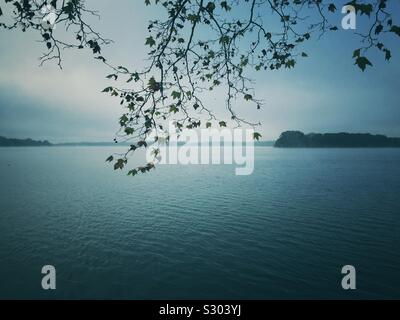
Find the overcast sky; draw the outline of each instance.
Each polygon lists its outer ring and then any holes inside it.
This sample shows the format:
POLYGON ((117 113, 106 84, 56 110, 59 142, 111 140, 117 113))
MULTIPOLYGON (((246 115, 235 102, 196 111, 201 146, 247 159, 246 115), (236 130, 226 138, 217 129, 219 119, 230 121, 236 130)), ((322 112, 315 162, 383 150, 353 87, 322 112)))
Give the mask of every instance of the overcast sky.
MULTIPOLYGON (((261 132, 265 140, 277 138, 282 131, 294 129, 310 132, 335 132, 340 131, 382 133, 392 136, 400 136, 399 74, 400 70, 400 38, 391 36, 386 43, 393 53, 391 63, 386 63, 381 55, 370 54, 374 66, 363 73, 353 65, 352 53, 357 47, 358 38, 353 31, 338 30, 307 46, 309 57, 300 61, 295 69, 272 72, 254 72, 255 86, 258 97, 265 100, 265 105, 260 112, 243 107, 238 110, 241 115, 253 119, 259 119, 262 123, 261 132)), ((43 50, 37 35, 31 33, 11 32, 0 30, 0 135, 21 138, 47 139, 53 142, 86 141, 112 141, 118 126, 118 118, 123 112, 117 100, 99 92, 111 83, 104 77, 111 72, 87 51, 67 51, 63 53, 63 71, 53 63, 38 67, 38 58, 43 50)), ((161 14, 160 10, 144 6, 142 0, 90 0, 87 6, 99 10, 101 21, 94 20, 94 25, 105 37, 113 39, 114 43, 104 49, 103 54, 118 64, 137 67, 143 66, 146 55, 144 40, 147 35, 147 21, 161 14)), ((208 97, 206 104, 222 111, 224 106, 220 95, 208 97)), ((339 26, 342 16, 339 11, 336 16, 339 26)), ((400 17, 396 16, 395 23, 400 24, 400 17)))

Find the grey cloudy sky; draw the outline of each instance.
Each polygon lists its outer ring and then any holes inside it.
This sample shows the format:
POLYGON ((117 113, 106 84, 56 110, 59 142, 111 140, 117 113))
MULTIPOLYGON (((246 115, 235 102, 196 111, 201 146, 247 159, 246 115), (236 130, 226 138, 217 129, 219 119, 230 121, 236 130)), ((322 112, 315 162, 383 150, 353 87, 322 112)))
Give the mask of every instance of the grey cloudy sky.
MULTIPOLYGON (((353 31, 340 30, 308 45, 309 58, 301 60, 295 69, 275 72, 254 73, 255 87, 258 97, 265 100, 265 105, 260 112, 240 105, 238 113, 251 119, 259 119, 262 123, 263 139, 275 139, 283 130, 296 129, 306 132, 333 132, 340 131, 381 133, 393 136, 400 136, 399 74, 400 70, 400 39, 389 38, 387 43, 394 55, 390 63, 386 63, 380 55, 370 55, 375 66, 362 73, 353 64, 352 53, 357 47, 357 37, 353 31)), ((8 32, 1 30, 0 37, 0 135, 9 137, 47 139, 56 142, 79 141, 111 141, 118 127, 118 117, 123 113, 118 101, 100 93, 103 88, 110 85, 105 76, 110 73, 107 67, 96 61, 88 51, 64 51, 62 71, 53 62, 38 68, 38 58, 44 50, 33 33, 8 32)), ((144 40, 147 35, 147 21, 161 14, 159 9, 144 6, 142 0, 129 1, 89 0, 88 7, 97 9, 101 16, 101 21, 93 20, 95 27, 106 37, 114 40, 113 44, 103 49, 103 55, 119 64, 138 68, 145 63, 146 51, 144 40)), ((220 93, 208 97, 205 103, 223 112, 224 105, 220 93)), ((337 17, 339 25, 342 16, 338 12, 337 17)))

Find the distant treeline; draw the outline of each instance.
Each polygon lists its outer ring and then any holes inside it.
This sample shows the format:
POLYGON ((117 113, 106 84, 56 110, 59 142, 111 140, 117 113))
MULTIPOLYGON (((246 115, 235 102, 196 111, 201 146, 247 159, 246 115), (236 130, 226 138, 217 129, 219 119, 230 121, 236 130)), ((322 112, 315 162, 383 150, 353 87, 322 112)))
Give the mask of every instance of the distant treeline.
POLYGON ((47 140, 43 141, 37 141, 27 138, 29 139, 16 139, 1 137, 0 135, 0 147, 4 146, 8 147, 13 146, 51 146, 52 144, 48 141, 47 140))
MULTIPOLYGON (((21 146, 44 146, 67 147, 97 147, 120 146, 127 146, 131 145, 127 142, 118 143, 112 142, 81 142, 61 143, 57 143, 53 144, 46 140, 44 141, 37 141, 30 139, 16 139, 1 137, 0 135, 0 147, 21 146)), ((274 146, 274 141, 255 141, 255 146, 274 146)), ((177 145, 183 145, 186 143, 181 142, 177 145)), ((221 147, 225 144, 221 143, 221 147)))
POLYGON ((315 133, 305 134, 299 131, 287 131, 282 133, 277 141, 276 141, 274 146, 280 148, 326 148, 367 147, 372 147, 376 148, 381 147, 400 147, 400 138, 391 138, 384 135, 374 135, 367 133, 363 134, 359 133, 327 133, 323 134, 315 133))
MULTIPOLYGON (((381 147, 400 147, 400 138, 393 138, 382 135, 374 135, 367 133, 363 134, 357 133, 327 133, 323 134, 315 133, 305 134, 300 131, 286 131, 281 134, 278 140, 274 141, 256 141, 254 146, 273 146, 279 148, 339 148, 370 147, 376 148, 381 147)), ((42 141, 37 141, 29 138, 27 139, 22 139, 6 138, 0 136, 0 147, 37 146, 95 146, 99 147, 104 146, 109 146, 128 145, 128 143, 123 143, 119 144, 107 142, 89 142, 67 143, 53 144, 46 140, 42 141)))

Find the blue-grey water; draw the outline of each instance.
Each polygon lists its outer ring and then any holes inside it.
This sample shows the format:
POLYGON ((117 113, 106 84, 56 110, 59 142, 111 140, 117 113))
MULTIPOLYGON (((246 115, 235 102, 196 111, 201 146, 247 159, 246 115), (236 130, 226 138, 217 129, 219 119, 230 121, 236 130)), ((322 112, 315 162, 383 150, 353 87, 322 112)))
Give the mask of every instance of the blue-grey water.
POLYGON ((40 298, 187 299, 354 298, 400 298, 400 149, 292 149, 256 148, 255 172, 249 176, 235 176, 233 166, 161 166, 149 174, 131 178, 120 172, 115 172, 103 162, 114 148, 76 147, 51 147, 47 148, 0 148, 0 298, 40 298), (49 264, 57 269, 57 288, 54 292, 41 290, 41 267, 49 264), (352 264, 356 269, 357 290, 344 291, 341 286, 341 267, 352 264))

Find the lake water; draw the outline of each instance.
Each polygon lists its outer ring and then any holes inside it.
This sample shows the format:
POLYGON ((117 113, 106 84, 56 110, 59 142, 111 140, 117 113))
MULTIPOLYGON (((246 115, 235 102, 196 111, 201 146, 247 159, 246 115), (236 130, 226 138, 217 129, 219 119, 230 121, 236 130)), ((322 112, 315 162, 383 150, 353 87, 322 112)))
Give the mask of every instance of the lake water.
POLYGON ((350 298, 400 298, 400 149, 277 149, 265 147, 256 148, 255 172, 249 176, 234 176, 234 166, 161 166, 149 174, 131 178, 120 172, 115 172, 103 161, 115 150, 111 147, 51 147, 47 148, 0 148, 0 298, 57 298, 187 299, 350 298), (57 272, 57 288, 54 292, 41 290, 41 267, 48 264, 55 265, 57 272), (350 264, 357 270, 357 290, 346 291, 341 288, 341 267, 350 264))

